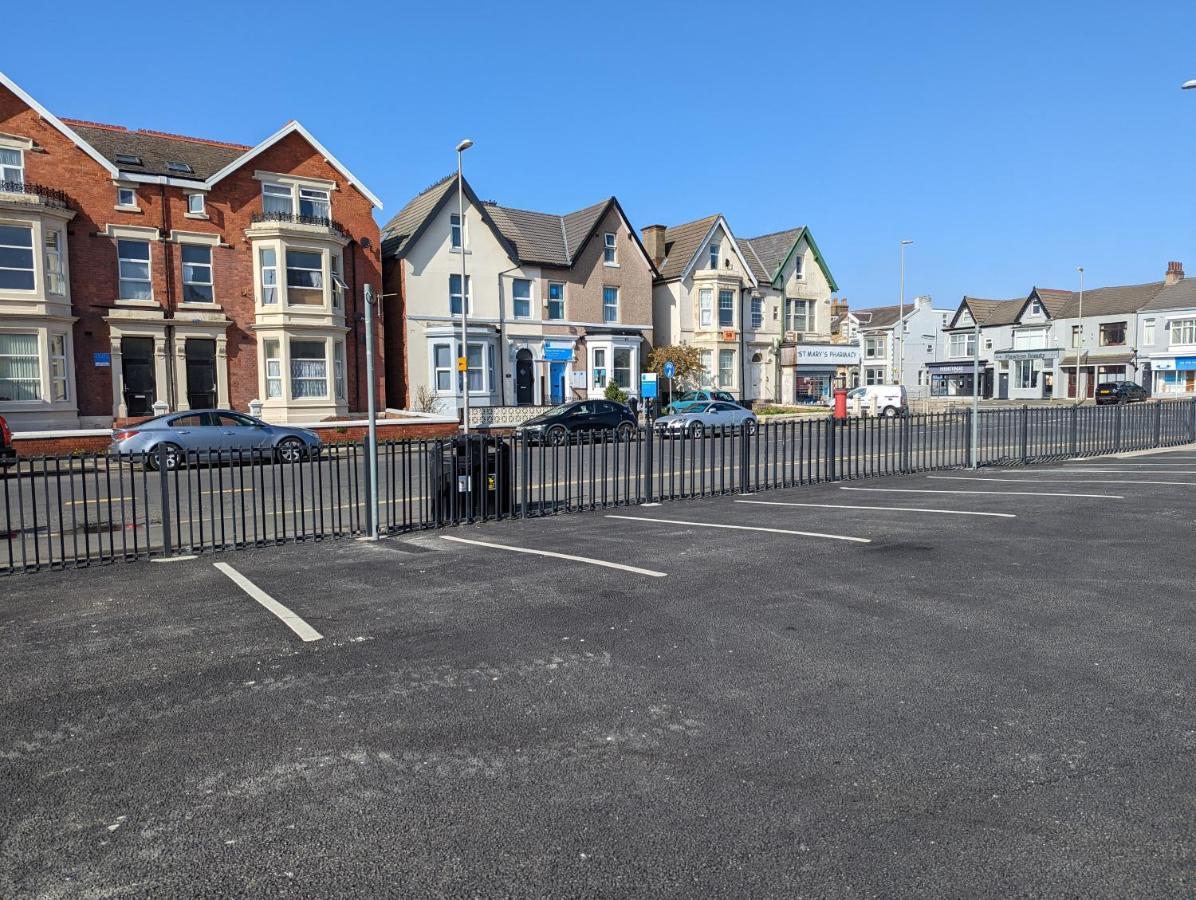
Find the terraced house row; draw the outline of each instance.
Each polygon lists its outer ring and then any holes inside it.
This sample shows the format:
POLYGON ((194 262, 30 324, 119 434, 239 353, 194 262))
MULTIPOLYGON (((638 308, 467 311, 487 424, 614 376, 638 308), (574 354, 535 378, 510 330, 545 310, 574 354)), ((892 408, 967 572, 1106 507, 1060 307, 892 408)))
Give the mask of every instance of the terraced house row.
POLYGON ((380 288, 379 230, 372 214, 380 201, 300 123, 291 121, 253 147, 58 117, 0 73, 0 412, 17 431, 102 426, 167 410, 220 406, 246 410, 253 399, 261 402, 266 418, 279 422, 320 420, 365 407, 364 333, 360 307, 365 282, 380 288))

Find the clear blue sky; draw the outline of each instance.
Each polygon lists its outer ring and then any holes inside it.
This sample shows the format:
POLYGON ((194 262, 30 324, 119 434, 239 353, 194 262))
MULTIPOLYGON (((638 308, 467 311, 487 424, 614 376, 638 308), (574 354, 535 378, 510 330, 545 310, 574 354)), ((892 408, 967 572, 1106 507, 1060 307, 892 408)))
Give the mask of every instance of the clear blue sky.
POLYGON ((721 210, 739 235, 810 225, 848 301, 857 307, 897 301, 899 239, 909 237, 907 294, 930 293, 941 307, 955 306, 964 293, 991 297, 1022 296, 1032 285, 1071 288, 1083 263, 1090 286, 1155 280, 1177 258, 1196 276, 1196 92, 1180 92, 1179 83, 1196 75, 1196 4, 1192 0, 984 2, 887 2, 592 3, 298 2, 118 8, 102 4, 18 5, 5 13, 9 33, 0 67, 57 114, 255 144, 290 118, 298 118, 384 200, 388 217, 413 194, 454 167, 454 143, 468 135, 467 174, 481 196, 515 206, 562 213, 616 193, 636 226, 677 223, 721 210))

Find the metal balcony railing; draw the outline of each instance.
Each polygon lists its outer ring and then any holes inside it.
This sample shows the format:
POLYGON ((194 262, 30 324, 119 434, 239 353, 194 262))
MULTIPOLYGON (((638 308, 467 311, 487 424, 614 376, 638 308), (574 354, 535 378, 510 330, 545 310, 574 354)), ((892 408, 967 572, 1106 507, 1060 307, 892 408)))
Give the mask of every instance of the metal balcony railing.
POLYGON ((31 199, 36 198, 36 202, 57 208, 66 209, 70 207, 69 197, 63 192, 34 182, 24 181, 1 181, 0 186, 0 193, 27 195, 31 199))
POLYGON ((253 213, 251 217, 251 223, 285 223, 318 226, 333 230, 343 235, 347 234, 345 227, 340 223, 330 217, 306 215, 280 211, 262 211, 253 213))

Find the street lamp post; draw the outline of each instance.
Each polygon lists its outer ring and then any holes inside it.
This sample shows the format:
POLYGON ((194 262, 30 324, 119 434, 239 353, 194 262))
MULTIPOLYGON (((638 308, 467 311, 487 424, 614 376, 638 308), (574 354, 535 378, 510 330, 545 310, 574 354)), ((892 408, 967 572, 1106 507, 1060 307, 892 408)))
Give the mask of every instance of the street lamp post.
POLYGON ((458 224, 460 239, 461 273, 461 313, 460 318, 461 334, 460 355, 457 361, 458 375, 462 398, 462 434, 469 434, 469 394, 468 371, 468 307, 470 299, 467 278, 466 260, 463 182, 462 167, 462 154, 473 145, 473 141, 465 138, 456 147, 458 162, 457 168, 458 224))
POLYGON ((1184 82, 1181 86, 1182 89, 1189 90, 1196 89, 1196 79, 1195 79, 1184 82))
POLYGON ((910 240, 900 240, 900 282, 899 317, 894 335, 900 339, 898 350, 897 372, 896 383, 900 386, 904 377, 904 355, 905 335, 904 312, 905 280, 905 248, 914 242, 910 240))
POLYGON ((1082 388, 1083 371, 1082 364, 1084 353, 1084 334, 1083 311, 1084 289, 1084 268, 1081 266, 1076 268, 1079 275, 1078 316, 1078 340, 1076 346, 1076 368, 1075 393, 1076 407, 1081 404, 1083 395, 1082 388))

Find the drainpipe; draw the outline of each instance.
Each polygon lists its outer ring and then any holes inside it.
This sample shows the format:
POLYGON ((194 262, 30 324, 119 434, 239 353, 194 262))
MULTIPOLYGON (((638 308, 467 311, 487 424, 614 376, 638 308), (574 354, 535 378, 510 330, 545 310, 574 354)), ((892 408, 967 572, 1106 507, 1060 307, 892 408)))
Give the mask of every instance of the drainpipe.
MULTIPOLYGON (((349 259, 343 259, 343 276, 346 282, 345 300, 345 317, 350 326, 350 340, 346 340, 346 367, 350 367, 353 374, 353 390, 354 402, 353 409, 361 410, 361 382, 359 370, 360 354, 358 347, 358 324, 356 294, 356 241, 351 239, 347 245, 349 259), (353 348, 354 358, 351 362, 349 346, 353 348)), ((382 302, 381 295, 377 301, 382 302)))
POLYGON ((171 410, 177 409, 178 401, 176 386, 174 342, 174 326, 168 322, 175 317, 176 306, 174 290, 173 254, 171 252, 169 240, 171 221, 169 211, 169 200, 166 190, 167 183, 164 177, 159 183, 161 205, 160 238, 163 254, 166 297, 166 309, 164 316, 168 323, 164 328, 164 340, 166 356, 165 365, 167 379, 166 392, 167 404, 171 410))
POLYGON ((505 308, 505 301, 502 288, 502 280, 503 276, 518 270, 521 266, 517 265, 497 273, 496 279, 499 313, 499 351, 498 355, 499 368, 498 377, 500 406, 506 406, 506 389, 505 385, 506 371, 505 361, 509 351, 506 331, 505 308))
POLYGON ((750 295, 747 289, 741 288, 740 307, 739 364, 741 404, 747 406, 746 353, 746 322, 744 298, 747 295, 750 303, 750 295))

